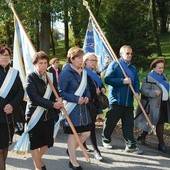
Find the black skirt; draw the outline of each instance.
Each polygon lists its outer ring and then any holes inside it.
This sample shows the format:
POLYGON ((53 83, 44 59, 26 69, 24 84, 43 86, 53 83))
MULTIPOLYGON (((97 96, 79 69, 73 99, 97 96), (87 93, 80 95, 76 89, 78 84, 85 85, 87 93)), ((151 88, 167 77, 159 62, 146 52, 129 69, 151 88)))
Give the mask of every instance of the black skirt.
MULTIPOLYGON (((92 124, 89 124, 87 125, 74 127, 77 133, 81 133, 89 131, 91 131, 92 127, 92 124)), ((64 127, 63 130, 64 128, 64 133, 69 134, 73 134, 73 133, 70 127, 64 127)))
POLYGON ((54 128, 54 120, 52 119, 45 121, 40 121, 36 124, 34 128, 29 131, 30 146, 30 150, 32 150, 45 146, 49 147, 48 148, 53 146, 54 142, 53 136, 54 128))
POLYGON ((4 149, 9 147, 9 146, 12 142, 12 141, 14 134, 15 126, 11 121, 10 123, 6 124, 8 123, 0 123, 0 149, 4 149))

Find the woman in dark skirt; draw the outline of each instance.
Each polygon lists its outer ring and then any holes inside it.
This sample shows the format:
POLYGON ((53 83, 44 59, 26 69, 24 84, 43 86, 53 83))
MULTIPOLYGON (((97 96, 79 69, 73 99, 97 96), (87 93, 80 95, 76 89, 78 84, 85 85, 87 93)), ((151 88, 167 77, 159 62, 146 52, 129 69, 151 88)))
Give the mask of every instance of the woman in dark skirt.
MULTIPOLYGON (((48 64, 48 58, 47 54, 42 51, 40 51, 35 54, 32 61, 34 65, 35 69, 35 71, 28 75, 27 79, 27 83, 26 90, 29 98, 27 106, 27 122, 35 121, 35 120, 34 116, 38 114, 39 115, 40 115, 35 126, 34 125, 30 131, 29 130, 30 147, 33 160, 35 167, 36 170, 46 170, 46 168, 42 160, 42 157, 48 148, 53 146, 54 141, 53 137, 54 127, 54 118, 56 114, 58 114, 60 108, 63 107, 62 99, 60 98, 56 100, 56 99, 51 89, 47 80, 46 73, 47 68, 48 64)), ((52 81, 54 82, 54 86, 57 91, 57 86, 56 81, 52 81)))
POLYGON ((5 46, 0 46, 0 170, 5 170, 5 164, 8 152, 8 148, 12 141, 15 129, 15 124, 17 115, 19 111, 19 106, 21 103, 23 99, 24 93, 23 87, 19 76, 19 72, 16 70, 10 67, 10 58, 11 52, 9 48, 5 46))
MULTIPOLYGON (((165 61, 162 59, 155 59, 151 64, 150 66, 151 72, 147 75, 142 84, 141 91, 141 101, 150 120, 153 125, 156 126, 156 132, 159 143, 158 146, 158 150, 164 153, 168 152, 166 147, 165 144, 163 136, 164 132, 164 123, 170 123, 170 111, 169 90, 169 83, 166 77, 165 78, 164 69, 165 61)), ((136 112, 135 125, 137 127, 143 130, 142 134, 138 137, 138 141, 145 145, 145 139, 147 135, 151 130, 140 108, 138 107, 136 112)))
MULTIPOLYGON (((84 54, 83 50, 77 47, 72 47, 68 52, 67 56, 68 58, 68 64, 65 65, 60 74, 59 81, 59 85, 63 99, 66 103, 65 107, 74 126, 77 132, 82 143, 89 137, 91 128, 92 127, 92 123, 91 119, 87 105, 89 101, 90 97, 90 93, 89 88, 87 82, 87 75, 86 70, 82 69, 83 59, 83 54, 84 54)), ((78 144, 76 139, 66 119, 64 122, 64 132, 68 134, 68 139, 67 143, 68 147, 68 153, 70 158, 69 167, 75 170, 81 170, 82 168, 79 164, 76 157, 76 149, 78 148, 78 144)))

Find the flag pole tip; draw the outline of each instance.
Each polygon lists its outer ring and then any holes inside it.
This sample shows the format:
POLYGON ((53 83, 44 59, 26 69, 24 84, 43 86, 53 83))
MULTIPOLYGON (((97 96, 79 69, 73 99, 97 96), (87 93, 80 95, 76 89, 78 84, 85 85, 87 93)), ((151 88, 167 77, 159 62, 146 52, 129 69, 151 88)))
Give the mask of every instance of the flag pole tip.
POLYGON ((85 0, 83 0, 83 5, 87 7, 88 6, 88 2, 85 0))
POLYGON ((13 7, 13 4, 10 0, 9 2, 7 2, 9 7, 11 7, 9 8, 13 7))

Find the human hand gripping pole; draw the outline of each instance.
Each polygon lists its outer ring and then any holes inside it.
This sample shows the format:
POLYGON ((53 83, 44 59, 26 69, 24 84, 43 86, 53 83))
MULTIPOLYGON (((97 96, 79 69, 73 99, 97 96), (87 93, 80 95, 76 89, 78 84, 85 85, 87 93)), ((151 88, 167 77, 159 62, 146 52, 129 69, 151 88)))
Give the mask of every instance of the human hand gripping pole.
MULTIPOLYGON (((63 112, 65 117, 67 120, 69 124, 71 129, 72 129, 73 133, 74 134, 79 145, 85 157, 87 162, 91 162, 86 150, 83 145, 82 142, 81 142, 79 137, 74 127, 68 114, 65 108, 63 108, 65 107, 61 108, 62 112, 63 112)), ((58 99, 60 98, 50 79, 46 73, 46 75, 47 79, 50 86, 56 98, 58 99)))
MULTIPOLYGON (((128 78, 118 59, 115 53, 110 45, 103 32, 94 16, 91 10, 90 9, 90 8, 87 1, 85 0, 83 0, 83 5, 85 6, 89 13, 91 18, 92 18, 93 21, 95 26, 96 26, 97 29, 99 34, 100 34, 103 39, 103 40, 106 44, 107 45, 109 50, 110 50, 112 55, 113 55, 115 60, 118 64, 120 67, 123 74, 125 78, 128 78)), ((136 98, 137 101, 147 121, 149 125, 152 130, 154 135, 156 135, 156 129, 154 125, 153 126, 149 118, 146 113, 146 112, 143 107, 139 99, 136 98)), ((136 93, 132 85, 133 84, 129 84, 129 86, 135 96, 136 93)))

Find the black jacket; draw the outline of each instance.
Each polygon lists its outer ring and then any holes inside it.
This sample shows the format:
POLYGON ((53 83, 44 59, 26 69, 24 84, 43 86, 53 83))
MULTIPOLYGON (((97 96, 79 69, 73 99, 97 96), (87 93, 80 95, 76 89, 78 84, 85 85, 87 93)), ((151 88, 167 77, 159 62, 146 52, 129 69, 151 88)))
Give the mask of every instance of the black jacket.
MULTIPOLYGON (((14 120, 17 113, 18 115, 19 110, 19 107, 23 100, 24 93, 24 89, 23 88, 22 83, 19 76, 19 71, 17 75, 17 76, 13 85, 11 88, 11 89, 6 97, 7 98, 0 97, 0 122, 2 123, 7 121, 6 117, 6 114, 3 110, 6 104, 11 104, 13 108, 13 113, 7 115, 8 117, 8 122, 11 122, 12 120, 12 114, 14 115, 14 120)), ((7 74, 9 70, 10 66, 9 65, 4 69, 1 65, 0 68, 0 87, 1 87, 7 74)))
MULTIPOLYGON (((53 73, 53 77, 55 81, 57 81, 56 78, 56 72, 52 66, 51 65, 48 69, 49 72, 53 73)), ((58 68, 58 76, 60 74, 61 70, 62 69, 58 68)))
MULTIPOLYGON (((27 120, 29 120, 35 110, 37 106, 40 106, 46 109, 40 119, 41 120, 54 118, 55 115, 59 113, 59 110, 54 109, 53 106, 53 102, 55 102, 56 97, 55 97, 53 93, 52 93, 50 98, 49 100, 44 98, 43 97, 46 91, 47 86, 45 82, 34 72, 30 74, 29 74, 27 78, 27 85, 26 90, 29 98, 28 103, 27 116, 27 120)), ((52 81, 54 82, 53 84, 57 92, 58 92, 57 87, 56 81, 52 81)))

